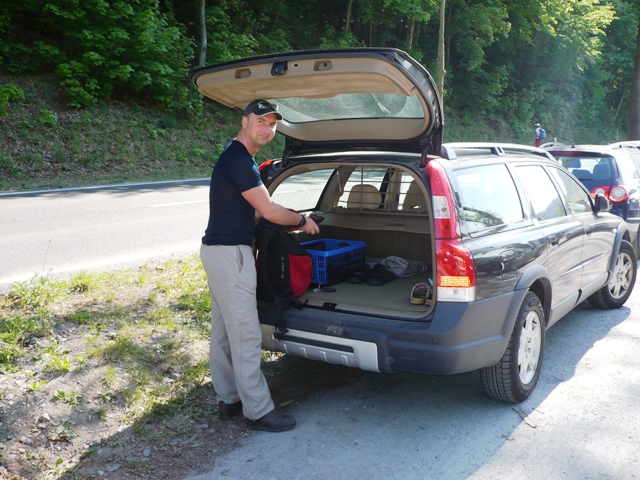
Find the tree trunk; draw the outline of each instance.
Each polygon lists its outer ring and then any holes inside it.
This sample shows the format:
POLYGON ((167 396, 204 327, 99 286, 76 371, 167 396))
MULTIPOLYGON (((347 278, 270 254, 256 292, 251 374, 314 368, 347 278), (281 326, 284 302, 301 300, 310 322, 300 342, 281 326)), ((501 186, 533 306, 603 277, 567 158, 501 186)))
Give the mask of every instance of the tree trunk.
POLYGON ((629 118, 627 130, 627 140, 635 140, 640 139, 640 26, 639 29, 635 57, 635 62, 633 78, 633 84, 630 102, 629 118))
POLYGON ((441 0, 440 9, 440 21, 438 41, 438 87, 442 101, 444 102, 444 87, 445 65, 445 8, 446 0, 441 0))
POLYGON ((206 23, 205 8, 206 0, 198 0, 199 13, 200 33, 200 46, 198 60, 198 67, 205 65, 206 61, 207 45, 207 36, 206 23))
POLYGON ((415 19, 409 19, 408 22, 408 26, 406 42, 409 48, 413 47, 415 28, 416 23, 415 19))
POLYGON ((350 32, 351 30, 351 25, 350 27, 351 21, 351 15, 353 3, 353 0, 349 0, 348 3, 346 13, 344 31, 346 32, 350 32))

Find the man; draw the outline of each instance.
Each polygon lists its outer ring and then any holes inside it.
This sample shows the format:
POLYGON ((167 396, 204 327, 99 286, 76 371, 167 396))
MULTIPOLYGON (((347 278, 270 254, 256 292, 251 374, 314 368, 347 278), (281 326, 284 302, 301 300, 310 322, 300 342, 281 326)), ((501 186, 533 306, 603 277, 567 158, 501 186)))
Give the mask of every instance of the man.
POLYGON ((212 308, 212 329, 210 347, 210 368, 213 385, 217 394, 219 418, 228 419, 243 413, 251 428, 275 432, 288 430, 296 426, 294 417, 275 409, 266 380, 261 371, 261 332, 257 313, 256 292, 257 277, 252 249, 254 224, 257 214, 273 223, 281 225, 296 225, 308 234, 319 234, 319 228, 313 220, 274 203, 262 181, 254 157, 259 150, 273 139, 278 121, 282 119, 277 106, 264 100, 257 100, 248 104, 243 117, 241 129, 236 138, 228 144, 213 169, 209 194, 210 210, 208 225, 202 243, 200 255, 207 276, 212 308))
POLYGON ((535 145, 536 147, 540 147, 542 142, 543 137, 544 139, 543 132, 544 131, 541 127, 539 123, 535 123, 535 145))

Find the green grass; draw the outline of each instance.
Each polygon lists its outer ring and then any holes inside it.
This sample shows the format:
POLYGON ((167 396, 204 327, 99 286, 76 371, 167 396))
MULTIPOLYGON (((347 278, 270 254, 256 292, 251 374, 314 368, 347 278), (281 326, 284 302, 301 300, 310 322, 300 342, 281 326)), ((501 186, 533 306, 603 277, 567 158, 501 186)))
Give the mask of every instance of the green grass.
POLYGON ((51 377, 62 376, 87 368, 90 361, 105 367, 102 374, 105 389, 135 407, 135 415, 142 415, 152 407, 147 398, 168 399, 173 395, 173 386, 166 386, 166 372, 174 372, 173 377, 191 382, 202 382, 208 374, 206 351, 194 344, 207 345, 209 333, 209 299, 204 272, 197 256, 181 260, 163 263, 162 268, 144 266, 137 269, 115 271, 96 276, 82 272, 66 280, 38 276, 27 282, 15 283, 7 295, 0 295, 0 340, 2 347, 0 358, 0 371, 9 372, 22 370, 30 373, 30 390, 35 391, 51 377), (84 339, 84 348, 71 352, 58 342, 42 342, 58 332, 71 330, 84 339))

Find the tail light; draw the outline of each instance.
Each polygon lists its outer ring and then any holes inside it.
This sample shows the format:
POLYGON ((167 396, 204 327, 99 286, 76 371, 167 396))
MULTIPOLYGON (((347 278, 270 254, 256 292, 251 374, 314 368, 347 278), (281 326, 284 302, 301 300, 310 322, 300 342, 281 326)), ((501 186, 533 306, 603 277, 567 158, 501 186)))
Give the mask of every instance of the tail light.
POLYGON ((618 185, 612 187, 608 186, 602 186, 596 187, 592 189, 591 194, 595 199, 596 194, 601 194, 606 196, 610 201, 615 203, 624 201, 628 200, 629 196, 627 189, 624 186, 618 185))
POLYGON ((261 181, 267 186, 276 175, 279 171, 281 164, 279 160, 270 159, 265 161, 258 167, 260 173, 261 181))
POLYGON ((258 167, 260 172, 261 171, 264 169, 267 169, 271 167, 272 166, 274 161, 273 159, 270 159, 265 161, 258 167))
POLYGON ((436 274, 437 298, 441 301, 449 301, 466 302, 475 300, 476 274, 474 261, 470 251, 462 244, 457 215, 452 196, 450 185, 443 167, 436 161, 431 161, 428 166, 429 175, 431 182, 433 202, 434 230, 436 254, 436 274))

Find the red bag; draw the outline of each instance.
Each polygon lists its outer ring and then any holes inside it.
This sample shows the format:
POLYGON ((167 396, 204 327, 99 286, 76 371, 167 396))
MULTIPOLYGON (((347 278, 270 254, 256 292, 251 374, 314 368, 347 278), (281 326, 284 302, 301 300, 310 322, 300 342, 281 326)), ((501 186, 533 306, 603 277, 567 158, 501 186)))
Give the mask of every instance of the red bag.
POLYGON ((290 303, 299 308, 303 305, 298 298, 308 289, 311 283, 313 267, 311 257, 303 246, 296 241, 293 236, 285 231, 285 227, 261 220, 256 227, 255 234, 257 251, 256 264, 258 274, 257 289, 257 296, 258 300, 276 301, 290 303))

